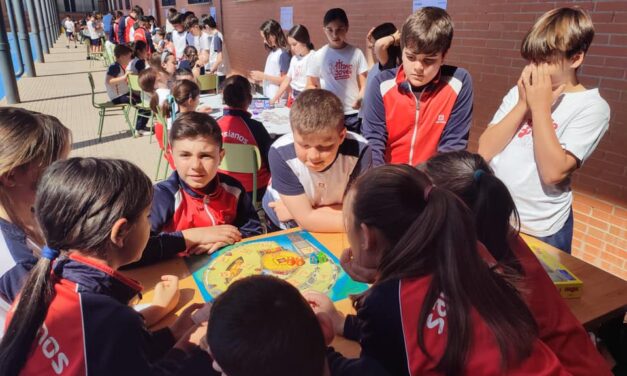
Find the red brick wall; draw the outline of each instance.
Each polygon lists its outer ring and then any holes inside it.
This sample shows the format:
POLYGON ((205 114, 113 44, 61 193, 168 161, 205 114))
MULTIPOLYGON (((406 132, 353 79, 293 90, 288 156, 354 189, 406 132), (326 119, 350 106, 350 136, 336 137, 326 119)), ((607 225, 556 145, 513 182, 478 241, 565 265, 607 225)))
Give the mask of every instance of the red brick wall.
MULTIPOLYGON (((508 89, 514 85, 525 63, 518 52, 522 38, 535 19, 548 10, 558 6, 576 4, 591 12, 597 34, 581 71, 581 78, 585 86, 599 87, 604 98, 609 102, 612 112, 610 128, 593 155, 574 176, 575 202, 575 236, 573 254, 627 280, 627 50, 627 1, 577 1, 563 2, 528 0, 456 0, 449 2, 448 10, 455 22, 455 37, 447 62, 467 68, 472 74, 475 92, 474 115, 470 146, 470 150, 476 150, 478 138, 508 89)), ((325 11, 332 7, 342 7, 348 12, 350 25, 349 42, 363 49, 365 36, 369 28, 382 22, 391 21, 399 27, 411 11, 411 0, 374 1, 370 0, 306 1, 251 0, 215 2, 218 15, 222 12, 224 18, 222 27, 231 65, 234 71, 244 73, 252 69, 263 69, 266 56, 257 27, 267 18, 279 19, 280 6, 294 6, 294 23, 307 25, 317 48, 325 43, 321 22, 325 11)), ((177 0, 177 7, 208 14, 209 5, 193 7, 186 5, 186 0, 177 0)), ((146 3, 151 0, 143 0, 132 3, 146 3)))

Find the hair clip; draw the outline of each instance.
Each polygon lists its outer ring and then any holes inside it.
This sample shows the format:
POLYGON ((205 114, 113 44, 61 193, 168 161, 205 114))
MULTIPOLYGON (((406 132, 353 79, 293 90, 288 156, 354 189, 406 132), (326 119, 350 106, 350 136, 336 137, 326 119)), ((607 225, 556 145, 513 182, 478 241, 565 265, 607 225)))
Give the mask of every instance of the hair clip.
POLYGON ((45 245, 42 250, 42 254, 41 255, 42 257, 52 261, 56 259, 59 256, 60 252, 59 250, 53 249, 45 245))
POLYGON ((474 170, 473 179, 475 182, 479 182, 481 178, 485 173, 485 171, 481 169, 477 169, 475 172, 474 170))

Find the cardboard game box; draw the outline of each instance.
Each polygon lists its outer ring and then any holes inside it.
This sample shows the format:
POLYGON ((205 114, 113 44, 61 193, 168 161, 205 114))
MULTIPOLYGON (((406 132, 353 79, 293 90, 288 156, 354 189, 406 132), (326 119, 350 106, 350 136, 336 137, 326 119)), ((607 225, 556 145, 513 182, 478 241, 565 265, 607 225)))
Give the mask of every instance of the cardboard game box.
POLYGON ((583 282, 559 262, 557 258, 545 250, 538 244, 530 243, 530 247, 558 289, 562 298, 578 298, 581 296, 583 289, 583 282))

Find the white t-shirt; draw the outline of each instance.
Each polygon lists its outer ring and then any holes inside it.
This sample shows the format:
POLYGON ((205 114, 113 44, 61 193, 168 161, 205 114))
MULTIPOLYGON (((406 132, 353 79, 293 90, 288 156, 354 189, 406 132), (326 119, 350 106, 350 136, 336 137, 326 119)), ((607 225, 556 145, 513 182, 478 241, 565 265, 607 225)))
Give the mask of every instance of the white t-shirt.
POLYGON ((292 89, 296 91, 301 92, 305 89, 307 81, 307 66, 316 52, 312 50, 306 55, 301 57, 301 56, 296 55, 292 57, 287 75, 291 80, 290 85, 292 89))
POLYGON ((209 51, 211 47, 212 35, 206 32, 202 32, 199 43, 200 43, 200 46, 199 53, 204 50, 209 51))
POLYGON ((67 32, 72 33, 75 31, 74 24, 71 20, 66 20, 64 23, 64 27, 66 31, 67 32))
POLYGON ((223 53, 222 58, 222 63, 218 67, 215 73, 220 76, 226 75, 225 56, 223 52, 224 50, 224 39, 222 34, 218 31, 216 31, 213 36, 210 36, 210 45, 209 49, 210 53, 209 57, 209 61, 205 68, 208 72, 216 62, 219 53, 223 53))
POLYGON ((96 22, 91 20, 87 22, 87 26, 90 39, 98 39, 99 37, 99 35, 97 31, 96 30, 96 22))
POLYGON ((183 31, 185 32, 179 33, 178 31, 174 30, 171 33, 172 41, 174 45, 176 56, 177 61, 180 60, 187 45, 187 32, 183 31))
POLYGON ((318 77, 321 81, 321 87, 332 92, 338 96, 344 105, 344 111, 345 115, 357 113, 359 111, 352 108, 353 104, 357 101, 359 94, 358 74, 365 74, 368 70, 367 61, 362 51, 354 46, 348 45, 341 49, 334 49, 326 45, 317 51, 308 66, 307 76, 318 77))
MULTIPOLYGON (((272 76, 280 77, 281 75, 282 67, 280 66, 284 65, 284 61, 287 60, 287 64, 283 70, 286 74, 289 69, 289 54, 281 48, 278 48, 273 51, 269 52, 266 62, 264 72, 266 74, 272 76)), ((269 98, 273 98, 276 94, 280 86, 264 79, 263 84, 263 95, 269 98)))
MULTIPOLYGON (((533 236, 542 237, 553 235, 563 227, 570 213, 572 201, 571 181, 569 177, 557 185, 544 185, 541 180, 534 156, 532 127, 526 120, 503 151, 492 159, 491 165, 496 175, 505 183, 514 199, 521 221, 521 230, 533 236)), ((600 95, 597 88, 581 92, 565 93, 557 101, 552 113, 553 124, 560 144, 583 163, 594 150, 609 126, 610 109, 607 103, 600 95)), ((518 91, 516 85, 508 93, 490 123, 492 125, 501 121, 514 107, 518 100, 518 91)))

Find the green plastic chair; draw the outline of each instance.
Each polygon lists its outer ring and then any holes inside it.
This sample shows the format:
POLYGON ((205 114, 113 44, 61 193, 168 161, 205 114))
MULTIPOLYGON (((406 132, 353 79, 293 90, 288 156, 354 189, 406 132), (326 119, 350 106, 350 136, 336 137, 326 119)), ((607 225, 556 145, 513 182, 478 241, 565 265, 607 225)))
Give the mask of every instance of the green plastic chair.
POLYGON ((111 102, 96 102, 95 97, 95 87, 94 80, 92 74, 89 72, 87 73, 91 89, 92 103, 93 107, 99 110, 99 115, 100 117, 98 129, 98 142, 100 142, 103 128, 104 120, 107 110, 112 111, 121 110, 123 113, 126 122, 134 138, 135 136, 133 128, 130 123, 128 116, 128 104, 115 104, 111 102))
POLYGON ((258 171, 261 166, 261 160, 259 148, 253 145, 223 143, 223 147, 225 151, 225 155, 219 167, 221 170, 238 173, 249 173, 253 174, 253 187, 252 196, 255 209, 260 209, 260 204, 257 199, 257 183, 258 171))
POLYGON ((206 75, 201 75, 197 77, 197 81, 201 92, 211 91, 215 91, 217 95, 219 86, 218 83, 218 76, 215 74, 204 74, 206 75))
POLYGON ((104 57, 103 52, 92 52, 91 49, 91 39, 86 37, 85 42, 88 59, 89 57, 90 63, 90 68, 92 67, 95 60, 99 60, 103 61, 103 64, 107 64, 104 61, 104 57))
MULTIPOLYGON (((133 125, 136 125, 138 117, 142 117, 147 118, 151 124, 151 126, 154 125, 154 115, 150 107, 150 101, 146 99, 146 95, 144 91, 140 87, 137 74, 129 74, 128 77, 129 95, 130 105, 135 111, 133 118, 133 125), (141 101, 135 101, 133 97, 134 92, 140 95, 141 101), (140 110, 144 110, 150 112, 150 115, 145 115, 140 113, 140 110)), ((152 134, 149 138, 149 144, 152 139, 152 134)))
MULTIPOLYGON (((161 164, 164 159, 164 153, 168 148, 169 144, 169 140, 168 138, 169 134, 169 130, 167 120, 160 111, 159 113, 155 113, 158 122, 162 124, 163 129, 162 138, 162 144, 164 148, 160 149, 156 172, 155 175, 155 181, 159 179, 159 173, 161 168, 161 164)), ((169 164, 166 160, 165 167, 163 177, 162 179, 166 179, 167 175, 169 171, 169 164)))

